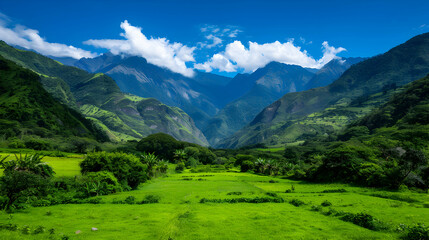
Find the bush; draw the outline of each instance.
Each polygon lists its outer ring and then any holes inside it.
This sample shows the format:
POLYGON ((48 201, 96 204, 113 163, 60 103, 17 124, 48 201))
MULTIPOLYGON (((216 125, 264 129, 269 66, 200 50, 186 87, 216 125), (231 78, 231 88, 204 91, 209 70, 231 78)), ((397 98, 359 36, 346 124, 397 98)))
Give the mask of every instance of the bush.
POLYGON ((254 166, 253 162, 247 160, 241 163, 241 172, 246 172, 252 170, 253 170, 254 166))
POLYGON ((129 197, 125 198, 124 202, 126 203, 124 204, 135 204, 135 200, 136 200, 134 196, 127 196, 129 197))
POLYGON ((141 201, 140 204, 146 204, 159 203, 160 199, 160 197, 156 195, 146 195, 144 199, 144 200, 141 201))
POLYGON ((326 200, 322 202, 321 205, 321 206, 325 207, 332 206, 332 203, 327 200, 326 200))
POLYGON ((189 157, 187 161, 185 162, 185 166, 191 168, 195 168, 197 167, 199 162, 193 157, 189 157))
POLYGON ((33 197, 40 198, 48 195, 50 187, 50 180, 43 177, 30 172, 24 171, 12 171, 7 173, 1 178, 0 183, 0 195, 6 196, 8 200, 2 208, 4 209, 19 208, 21 203, 25 203, 29 197, 33 197))
POLYGON ((328 190, 323 190, 322 193, 341 193, 348 192, 344 189, 326 189, 328 190))
POLYGON ((344 221, 351 222, 356 225, 369 229, 374 230, 376 230, 375 219, 371 215, 364 213, 355 213, 357 214, 351 213, 345 213, 345 215, 340 218, 340 219, 344 221))
POLYGON ((429 227, 427 227, 423 224, 418 224, 412 227, 409 227, 406 234, 402 239, 409 240, 429 240, 429 227))
POLYGON ((236 158, 235 165, 236 166, 241 166, 244 161, 248 161, 252 162, 252 163, 256 161, 256 158, 254 156, 250 155, 248 155, 238 154, 237 156, 236 154, 235 160, 236 158))
POLYGON ((242 195, 242 192, 230 192, 228 193, 226 194, 228 195, 242 195))
POLYGON ((122 189, 116 178, 113 174, 113 173, 105 171, 101 171, 99 172, 88 172, 84 177, 84 184, 89 185, 95 185, 96 187, 93 192, 96 196, 101 195, 105 195, 122 191, 122 189))
POLYGON ((180 162, 176 165, 175 170, 177 172, 183 172, 185 168, 185 167, 184 163, 180 162))
POLYGON ((210 199, 202 198, 200 201, 200 203, 210 203, 208 202, 217 203, 270 203, 268 202, 275 203, 282 203, 284 202, 283 198, 278 198, 262 197, 248 198, 240 197, 242 198, 223 199, 210 199))
POLYGON ((302 201, 298 199, 293 199, 289 201, 289 203, 297 207, 302 206, 300 205, 304 205, 306 204, 302 201))
POLYGON ((80 163, 81 171, 84 174, 91 172, 107 171, 112 173, 117 179, 122 186, 130 186, 133 190, 137 188, 139 184, 145 182, 147 179, 147 166, 141 163, 138 158, 130 154, 118 153, 95 152, 86 155, 85 159, 80 163))
POLYGON ((25 147, 28 148, 36 150, 49 150, 51 146, 50 145, 49 143, 42 140, 34 139, 30 139, 25 141, 25 147))
POLYGON ((15 138, 15 139, 9 141, 8 146, 10 148, 25 148, 25 144, 24 142, 20 140, 15 138))

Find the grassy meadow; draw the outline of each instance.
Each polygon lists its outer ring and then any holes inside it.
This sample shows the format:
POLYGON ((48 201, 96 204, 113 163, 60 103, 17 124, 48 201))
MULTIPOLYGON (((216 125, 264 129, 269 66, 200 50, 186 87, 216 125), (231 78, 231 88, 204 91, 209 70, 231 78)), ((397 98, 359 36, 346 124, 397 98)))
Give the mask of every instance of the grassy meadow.
MULTIPOLYGON (((408 226, 418 223, 429 224, 428 194, 408 192, 389 192, 340 184, 316 184, 239 172, 235 170, 219 172, 206 172, 192 173, 189 169, 180 174, 173 171, 175 165, 171 165, 168 174, 140 185, 138 190, 118 193, 101 197, 101 204, 70 204, 45 207, 32 207, 9 214, 2 211, 0 215, 0 224, 8 223, 17 224, 20 229, 30 229, 31 232, 40 226, 47 230, 43 233, 35 235, 22 230, 16 231, 0 230, 0 239, 235 239, 398 239, 401 235, 400 227, 404 224, 408 226), (340 219, 335 212, 359 213, 363 212, 373 216, 381 227, 376 230, 371 230, 340 219), (285 202, 249 203, 220 203, 210 202, 200 203, 201 199, 268 198, 282 198, 285 202), (159 196, 159 203, 147 204, 117 204, 132 195, 138 203, 149 195, 159 196), (322 206, 322 202, 329 202, 332 206, 322 206), (99 231, 90 231, 94 226, 99 231), (300 204, 290 204, 296 201, 300 204)), ((83 158, 79 155, 71 155, 66 157, 45 157, 45 161, 52 165, 58 176, 80 175, 78 162, 83 158)))

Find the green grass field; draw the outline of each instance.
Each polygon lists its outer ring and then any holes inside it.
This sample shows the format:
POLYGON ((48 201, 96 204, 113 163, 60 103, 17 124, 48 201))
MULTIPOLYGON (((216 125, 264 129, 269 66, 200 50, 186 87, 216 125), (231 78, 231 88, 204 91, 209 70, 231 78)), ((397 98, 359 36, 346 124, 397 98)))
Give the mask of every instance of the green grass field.
MULTIPOLYGON (((67 236, 71 239, 243 239, 398 239, 401 233, 395 230, 400 224, 429 223, 429 208, 424 207, 429 201, 428 195, 408 192, 387 192, 341 184, 315 184, 246 173, 234 172, 206 173, 191 173, 187 170, 179 175, 170 170, 168 176, 157 178, 140 186, 138 190, 103 196, 101 204, 75 204, 30 208, 11 214, 0 212, 0 223, 15 223, 21 228, 26 225, 32 230, 41 225, 47 229, 55 229, 54 234, 44 233, 36 235, 4 230, 0 230, 0 239, 59 239, 63 236, 67 236), (334 215, 326 216, 321 212, 326 212, 330 209, 353 213, 364 212, 372 215, 386 226, 387 230, 373 231, 341 220, 334 215), (285 203, 200 203, 201 198, 219 199, 267 197, 267 193, 275 193, 280 197, 285 199, 285 203), (134 196, 138 202, 148 195, 159 195, 160 203, 138 205, 120 204, 112 204, 116 200, 123 200, 129 196, 134 196), (319 211, 312 211, 312 206, 321 204, 325 199, 332 203, 332 207, 324 207, 319 211), (288 202, 292 199, 298 199, 306 203, 298 208, 288 202), (323 193, 323 190, 346 189, 345 193, 323 193), (295 190, 289 194, 284 192, 293 186, 295 190), (240 191, 241 195, 227 194, 240 191), (98 231, 91 231, 92 227, 98 228, 98 231)), ((80 174, 78 164, 81 158, 70 156, 66 158, 46 158, 59 176, 71 176, 80 174)))

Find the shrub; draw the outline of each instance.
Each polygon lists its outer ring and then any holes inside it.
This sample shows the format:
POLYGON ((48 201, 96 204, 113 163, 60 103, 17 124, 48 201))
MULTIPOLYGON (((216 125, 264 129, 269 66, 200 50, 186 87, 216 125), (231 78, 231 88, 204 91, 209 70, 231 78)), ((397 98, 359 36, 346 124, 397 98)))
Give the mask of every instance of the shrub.
POLYGON ((332 206, 332 203, 327 200, 326 200, 322 202, 321 205, 321 206, 325 207, 332 206))
POLYGON ((277 193, 271 192, 267 192, 266 195, 277 198, 279 197, 277 193))
POLYGON ((159 203, 160 199, 160 197, 156 195, 146 195, 144 199, 139 203, 142 204, 146 204, 159 203))
POLYGON ((402 237, 402 239, 409 240, 429 240, 429 227, 427 227, 423 224, 418 224, 414 226, 408 228, 406 235, 402 237))
POLYGON ((46 231, 45 227, 41 226, 38 226, 38 227, 34 229, 33 234, 37 234, 44 233, 46 231))
POLYGON ((49 192, 50 187, 50 183, 49 179, 44 178, 31 172, 23 171, 12 171, 7 173, 1 178, 0 183, 0 195, 6 196, 8 200, 2 208, 7 209, 11 209, 11 207, 18 208, 20 203, 23 202, 30 197, 38 197, 38 198, 46 196, 49 192), (22 201, 19 200, 22 199, 22 201))
POLYGON ((25 144, 24 142, 19 140, 20 139, 12 139, 14 140, 10 140, 8 144, 8 147, 11 148, 25 148, 25 144))
POLYGON ((248 198, 240 197, 242 198, 223 199, 210 199, 202 198, 200 201, 200 203, 206 203, 210 202, 215 203, 270 203, 268 202, 275 203, 282 203, 284 202, 283 198, 276 198, 262 197, 248 198))
POLYGON ((293 199, 289 201, 289 203, 297 207, 302 206, 300 205, 304 205, 306 204, 302 201, 298 199, 293 199))
POLYGON ((175 170, 177 172, 183 172, 185 168, 185 167, 184 163, 180 162, 176 165, 175 170))
POLYGON ((84 175, 88 172, 92 172, 107 171, 113 173, 113 174, 121 184, 123 186, 130 186, 133 190, 137 188, 139 184, 145 182, 147 179, 147 166, 141 163, 138 158, 131 154, 119 153, 94 152, 86 155, 85 159, 80 163, 81 171, 84 175))
POLYGON ((326 189, 328 190, 323 190, 322 193, 339 193, 348 192, 344 189, 326 189))
POLYGON ((193 157, 189 157, 187 161, 186 160, 185 165, 186 167, 195 168, 198 166, 198 160, 197 160, 193 157))
POLYGON ((124 202, 126 203, 124 204, 135 204, 135 200, 136 200, 134 196, 127 196, 129 197, 125 198, 124 202))
POLYGON ((340 219, 344 221, 351 222, 356 225, 369 229, 374 230, 376 230, 375 219, 371 215, 364 213, 355 213, 357 214, 351 213, 345 213, 345 215, 340 218, 340 219))
POLYGON ((244 161, 248 161, 252 162, 252 163, 256 161, 256 158, 254 156, 250 155, 248 155, 238 154, 237 156, 236 154, 235 160, 236 158, 235 165, 236 166, 241 166, 244 161))
POLYGON ((230 192, 228 193, 226 194, 228 195, 242 195, 242 192, 230 192))
POLYGON ((122 189, 116 178, 113 174, 113 173, 105 171, 101 171, 99 172, 88 172, 84 177, 84 184, 89 185, 93 185, 97 186, 95 193, 95 195, 105 195, 113 193, 122 191, 122 189))
POLYGON ((25 141, 25 147, 28 148, 36 150, 49 150, 51 146, 50 145, 48 142, 42 140, 36 139, 29 139, 25 141))
POLYGON ((246 160, 247 161, 243 161, 241 164, 241 172, 246 172, 252 170, 253 170, 254 166, 253 162, 246 160))
POLYGON ((322 209, 322 207, 317 205, 312 205, 311 208, 312 211, 321 211, 322 209))

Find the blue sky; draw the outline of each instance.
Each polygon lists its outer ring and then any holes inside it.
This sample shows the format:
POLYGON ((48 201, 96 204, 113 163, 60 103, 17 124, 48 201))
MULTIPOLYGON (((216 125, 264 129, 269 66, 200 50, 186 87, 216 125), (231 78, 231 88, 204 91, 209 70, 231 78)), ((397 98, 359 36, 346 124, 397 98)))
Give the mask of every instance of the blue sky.
POLYGON ((38 51, 45 54, 76 57, 92 56, 109 50, 118 54, 128 54, 146 57, 152 63, 189 76, 193 68, 230 75, 240 72, 250 72, 272 60, 309 67, 320 67, 335 56, 373 56, 384 52, 416 35, 429 31, 429 1, 376 1, 269 1, 222 1, 125 1, 38 1, 0 1, 1 25, 0 39, 38 51), (42 44, 33 38, 35 34, 41 37, 42 44), (64 46, 75 46, 75 49, 64 46))

